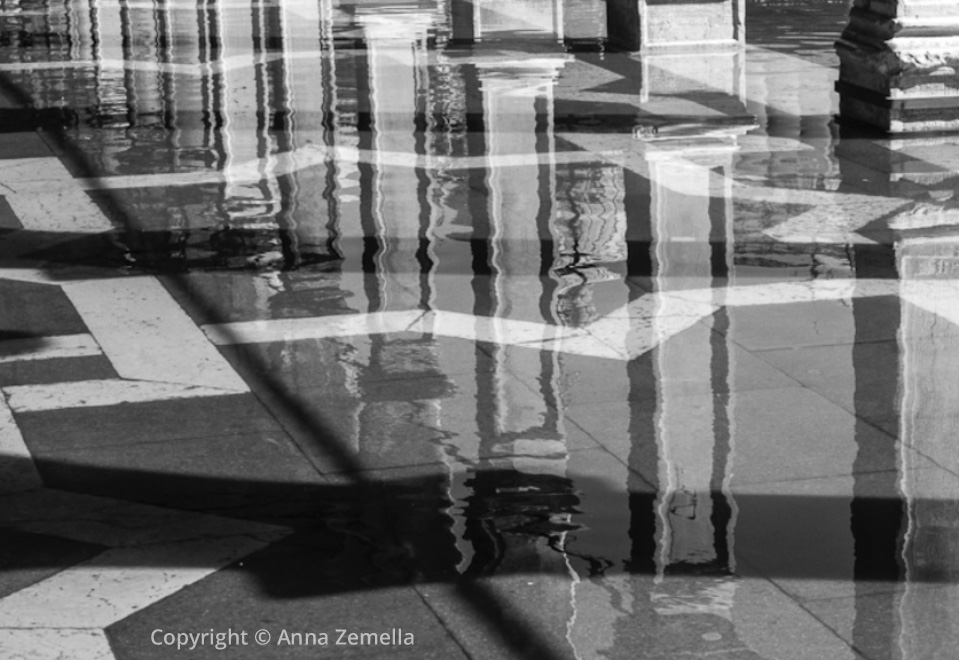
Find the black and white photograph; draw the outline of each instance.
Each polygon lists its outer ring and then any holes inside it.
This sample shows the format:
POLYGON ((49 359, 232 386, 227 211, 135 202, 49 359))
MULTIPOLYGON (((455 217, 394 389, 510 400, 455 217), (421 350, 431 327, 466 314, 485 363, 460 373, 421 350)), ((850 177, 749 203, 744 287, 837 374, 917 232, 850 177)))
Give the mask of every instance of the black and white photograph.
POLYGON ((959 660, 959 0, 0 0, 0 660, 959 660))

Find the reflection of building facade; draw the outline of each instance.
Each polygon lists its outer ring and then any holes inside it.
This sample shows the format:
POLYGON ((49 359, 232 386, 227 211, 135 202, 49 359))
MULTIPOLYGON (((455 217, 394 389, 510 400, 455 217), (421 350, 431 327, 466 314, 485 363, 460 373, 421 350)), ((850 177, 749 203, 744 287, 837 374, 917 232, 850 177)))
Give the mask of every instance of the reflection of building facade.
MULTIPOLYGON (((608 375, 631 393, 609 424, 615 442, 627 442, 629 463, 591 464, 568 449, 563 382, 567 365, 557 353, 504 344, 509 325, 533 321, 578 326, 645 294, 714 289, 717 304, 726 285, 746 284, 754 264, 736 261, 731 183, 737 136, 753 126, 744 111, 743 53, 734 49, 703 67, 663 54, 647 58, 639 94, 650 111, 682 99, 729 111, 726 119, 702 126, 656 120, 658 132, 629 144, 644 152, 639 172, 605 163, 558 163, 553 114, 555 82, 570 61, 558 43, 570 36, 569 3, 550 0, 356 9, 353 18, 367 49, 337 52, 333 2, 302 2, 198 12, 158 6, 123 8, 82 0, 72 6, 70 58, 102 62, 75 75, 90 77, 92 109, 112 128, 98 165, 116 174, 150 152, 179 169, 223 171, 222 181, 189 193, 206 212, 163 207, 164 189, 130 192, 130 209, 166 213, 165 233, 202 236, 212 215, 216 240, 255 243, 265 274, 209 282, 217 296, 234 296, 236 315, 295 317, 316 308, 339 314, 437 309, 475 315, 475 327, 490 327, 491 342, 440 342, 429 334, 274 343, 254 368, 285 373, 304 408, 320 417, 329 391, 345 393, 333 415, 349 448, 364 464, 446 465, 441 485, 429 495, 449 505, 440 512, 409 509, 420 526, 409 530, 412 547, 441 571, 460 574, 547 573, 564 576, 538 593, 582 658, 598 658, 643 615, 650 645, 676 652, 669 616, 695 616, 701 635, 761 645, 735 625, 750 585, 736 578, 738 550, 761 547, 775 559, 771 574, 797 574, 813 559, 841 580, 832 597, 866 596, 870 581, 909 578, 905 591, 835 606, 861 649, 900 649, 900 660, 934 657, 940 642, 957 639, 952 590, 944 598, 923 582, 959 582, 954 495, 947 484, 915 478, 909 448, 951 465, 957 363, 937 317, 907 304, 896 319, 865 298, 830 317, 851 348, 832 387, 856 406, 876 405, 876 391, 861 374, 874 358, 862 338, 878 316, 901 334, 900 354, 886 360, 902 381, 878 393, 881 405, 898 410, 902 446, 873 444, 870 424, 850 418, 835 470, 848 475, 830 500, 809 505, 816 518, 798 525, 754 497, 742 503, 732 493, 764 470, 761 458, 800 462, 809 448, 738 445, 736 437, 765 438, 761 422, 742 410, 734 388, 739 310, 725 310, 608 375), (531 30, 544 35, 531 58, 504 52, 509 41, 531 30), (429 45, 449 15, 451 44, 473 43, 472 50, 436 52, 429 45), (401 377, 417 381, 418 392, 399 400, 383 393, 382 383, 401 377), (922 621, 935 621, 943 639, 920 635, 922 621), (806 537, 803 555, 791 565, 797 535, 806 537), (876 616, 886 622, 880 641, 870 626, 876 616), (906 501, 870 497, 902 491, 906 501), (470 159, 468 169, 449 164, 451 157, 470 159), (150 126, 170 126, 155 139, 150 126)), ((905 281, 946 304, 957 256, 953 243, 902 243, 896 264, 905 281)), ((774 113, 764 119, 790 138, 828 138, 822 121, 790 124, 774 113)), ((863 246, 836 267, 869 278, 877 249, 863 246)), ((49 101, 60 91, 38 75, 33 94, 49 101)), ((664 296, 652 324, 682 312, 664 296)), ((834 163, 814 162, 808 169, 833 177, 834 163)), ((770 160, 767 173, 780 175, 784 164, 770 160)), ((798 174, 800 188, 821 185, 798 174)))

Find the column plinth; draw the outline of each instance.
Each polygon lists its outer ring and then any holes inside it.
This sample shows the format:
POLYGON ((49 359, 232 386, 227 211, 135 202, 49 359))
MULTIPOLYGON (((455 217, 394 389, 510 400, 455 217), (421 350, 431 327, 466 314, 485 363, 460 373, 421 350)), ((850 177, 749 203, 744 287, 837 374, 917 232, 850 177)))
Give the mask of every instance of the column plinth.
POLYGON ((856 0, 851 10, 848 24, 836 46, 840 61, 840 77, 836 87, 840 94, 840 113, 843 118, 872 125, 890 133, 959 130, 959 4, 937 0, 856 0))

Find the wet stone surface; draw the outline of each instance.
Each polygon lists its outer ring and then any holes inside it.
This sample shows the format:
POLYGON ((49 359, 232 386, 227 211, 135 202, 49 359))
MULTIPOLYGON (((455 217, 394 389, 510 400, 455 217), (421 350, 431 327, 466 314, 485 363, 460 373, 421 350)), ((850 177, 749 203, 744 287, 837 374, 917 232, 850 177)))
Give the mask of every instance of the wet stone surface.
MULTIPOLYGON (((622 52, 606 42, 606 3, 580 0, 238 3, 0 0, 0 658, 344 658, 850 660, 951 660, 959 654, 959 465, 953 441, 959 400, 959 244, 955 198, 959 139, 947 134, 892 139, 836 120, 838 62, 833 43, 847 21, 847 2, 746 2, 745 41, 699 51, 622 52), (336 643, 341 631, 368 635, 364 643, 336 643), (237 633, 218 649, 216 634, 237 633)), ((688 4, 648 3, 661 36, 688 4)))

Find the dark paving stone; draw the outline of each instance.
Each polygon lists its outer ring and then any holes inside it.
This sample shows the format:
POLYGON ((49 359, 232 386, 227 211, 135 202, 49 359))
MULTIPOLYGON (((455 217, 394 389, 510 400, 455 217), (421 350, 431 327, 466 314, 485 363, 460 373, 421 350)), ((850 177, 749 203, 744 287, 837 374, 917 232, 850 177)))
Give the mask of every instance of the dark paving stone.
MULTIPOLYGON (((843 301, 831 301, 738 307, 729 311, 731 322, 728 330, 723 330, 733 341, 750 350, 759 350, 894 340, 897 336, 898 325, 881 319, 898 319, 902 303, 897 296, 883 296, 868 299, 868 308, 878 322, 866 322, 854 313, 854 307, 843 301)), ((863 306, 857 299, 853 306, 863 306)))
POLYGON ((16 332, 25 333, 30 336, 50 336, 85 333, 87 330, 71 302, 59 287, 24 282, 4 281, 0 285, 0 339, 4 332, 16 332))
POLYGON ((31 448, 39 473, 47 487, 137 501, 169 507, 208 511, 268 502, 289 502, 313 495, 322 481, 312 466, 284 435, 262 431, 257 433, 224 435, 113 446, 98 446, 67 450, 31 448))
POLYGON ((64 409, 18 414, 17 419, 26 442, 34 452, 44 453, 114 446, 120 448, 136 445, 199 438, 260 433, 279 437, 283 435, 282 430, 266 409, 250 394, 238 394, 213 397, 121 404, 114 406, 64 409))
POLYGON ((42 384, 116 378, 117 374, 109 360, 104 356, 84 356, 79 357, 38 360, 27 360, 5 363, 0 363, 0 387, 34 384, 42 384))
POLYGON ((21 229, 22 225, 7 201, 4 197, 0 196, 0 230, 10 229, 12 230, 21 229))
POLYGON ((44 157, 50 157, 52 153, 40 136, 34 132, 22 132, 20 133, 0 133, 0 160, 5 159, 44 157))
POLYGON ((796 348, 758 353, 758 357, 786 373, 817 393, 860 418, 895 436, 899 436, 901 411, 899 400, 900 344, 896 341, 829 346, 796 348))
POLYGON ((107 549, 103 546, 23 532, 10 529, 0 529, 0 599, 56 573, 93 557, 107 549))

